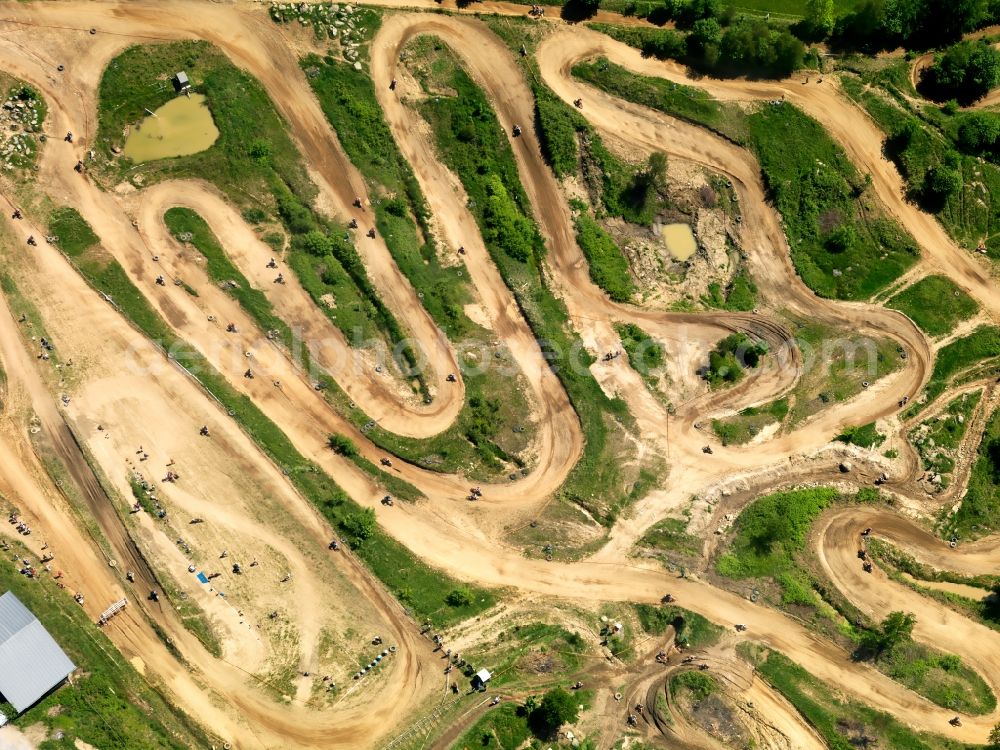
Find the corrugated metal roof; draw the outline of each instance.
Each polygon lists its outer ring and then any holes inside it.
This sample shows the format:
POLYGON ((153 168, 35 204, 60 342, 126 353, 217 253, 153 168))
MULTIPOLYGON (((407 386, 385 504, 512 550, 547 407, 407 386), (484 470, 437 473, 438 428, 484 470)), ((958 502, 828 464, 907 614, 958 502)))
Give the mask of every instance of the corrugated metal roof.
POLYGON ((76 668, 37 618, 20 602, 11 591, 0 596, 0 694, 20 713, 35 703, 68 676, 76 668))

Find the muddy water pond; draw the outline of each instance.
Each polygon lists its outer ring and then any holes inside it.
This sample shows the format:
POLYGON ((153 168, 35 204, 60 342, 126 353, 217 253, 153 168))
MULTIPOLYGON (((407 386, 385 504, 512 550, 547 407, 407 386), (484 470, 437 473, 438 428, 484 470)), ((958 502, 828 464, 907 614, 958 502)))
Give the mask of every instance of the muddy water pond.
POLYGON ((155 111, 155 115, 148 116, 131 131, 124 146, 124 154, 135 162, 140 163, 157 159, 189 155, 206 150, 217 140, 219 133, 203 95, 193 94, 175 98, 155 111))
POLYGON ((667 224, 662 227, 662 236, 669 252, 677 260, 682 261, 686 260, 697 251, 697 243, 690 225, 683 223, 667 224))

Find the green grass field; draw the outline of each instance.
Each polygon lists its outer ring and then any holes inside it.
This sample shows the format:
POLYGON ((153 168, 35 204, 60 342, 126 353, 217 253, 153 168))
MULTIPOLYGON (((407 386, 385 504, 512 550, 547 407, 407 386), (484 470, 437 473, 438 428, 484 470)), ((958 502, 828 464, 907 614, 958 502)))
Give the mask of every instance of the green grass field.
POLYGON ((708 287, 709 295, 703 300, 708 307, 733 311, 749 312, 757 307, 757 288, 746 269, 741 268, 725 287, 716 282, 710 283, 708 287))
POLYGON ((631 276, 627 260, 615 241, 592 217, 582 212, 575 216, 577 242, 587 261, 591 280, 599 287, 605 291, 612 300, 620 302, 627 302, 635 292, 635 285, 631 276))
POLYGON ((712 420, 712 430, 724 445, 739 445, 747 443, 753 439, 766 427, 777 422, 783 422, 789 411, 789 403, 787 398, 783 398, 759 407, 749 407, 743 410, 735 417, 712 420))
POLYGON ((958 323, 975 315, 979 308, 976 302, 945 276, 933 275, 922 279, 895 295, 886 302, 886 306, 903 312, 913 319, 927 334, 934 336, 942 336, 950 332, 958 323))
POLYGON ((719 687, 717 681, 709 675, 702 672, 692 670, 682 672, 670 678, 669 687, 671 694, 675 699, 685 692, 689 694, 692 700, 699 701, 718 691, 719 687))
MULTIPOLYGON (((704 90, 658 78, 640 76, 603 58, 576 64, 571 71, 573 76, 630 101, 668 113, 675 117, 704 127, 736 143, 744 144, 748 142, 749 134, 745 115, 737 106, 716 101, 704 90)), ((645 35, 658 33, 653 30, 592 24, 596 29, 628 43, 641 47, 645 35)))
MULTIPOLYGON (((306 203, 316 194, 302 161, 282 121, 261 85, 249 75, 235 67, 218 49, 204 41, 182 41, 160 44, 133 45, 109 62, 100 82, 96 146, 108 160, 112 159, 112 146, 123 144, 122 134, 126 127, 142 120, 146 115, 145 109, 155 110, 176 96, 169 79, 178 70, 186 70, 195 91, 205 94, 220 134, 215 144, 205 151, 194 155, 145 163, 141 169, 146 184, 170 177, 193 176, 211 180, 238 205, 270 203, 270 180, 279 179, 306 203)), ((130 160, 121 157, 108 162, 107 166, 119 178, 132 172, 130 160)))
POLYGON ((674 627, 676 641, 688 648, 704 648, 716 644, 724 633, 724 629, 698 614, 674 605, 657 606, 642 604, 636 604, 635 608, 642 629, 647 633, 654 635, 663 635, 670 626, 674 627))
POLYGON ((687 533, 687 522, 679 518, 666 518, 656 524, 647 531, 637 544, 642 547, 658 551, 665 554, 669 557, 672 553, 684 557, 695 557, 701 553, 703 542, 701 538, 687 533))
MULTIPOLYGON (((808 8, 808 0, 739 0, 732 5, 739 11, 747 11, 766 14, 771 13, 776 15, 793 16, 797 18, 805 16, 808 8)), ((862 4, 862 0, 834 0, 834 11, 837 16, 853 10, 862 4)))
POLYGON ((837 499, 839 493, 831 488, 817 488, 771 494, 757 500, 742 512, 735 522, 735 537, 727 552, 719 558, 716 567, 720 574, 731 578, 770 577, 776 579, 794 569, 793 555, 803 549, 809 528, 822 511, 837 499))
POLYGON ((98 243, 99 239, 82 217, 75 209, 68 207, 54 209, 49 218, 49 230, 51 234, 59 238, 60 248, 70 256, 77 257, 98 243))
POLYGON ((864 425, 845 428, 841 434, 836 437, 837 440, 846 444, 850 444, 866 448, 876 448, 884 442, 886 436, 877 431, 875 423, 873 422, 864 425))
POLYGON ((943 489, 949 486, 949 476, 955 465, 954 452, 965 435, 971 414, 980 401, 982 390, 964 394, 953 399, 941 413, 923 421, 910 432, 909 439, 920 454, 922 469, 941 475, 941 482, 939 486, 943 489))
POLYGON ((996 698, 982 678, 954 655, 948 655, 913 641, 909 641, 896 647, 876 660, 876 667, 888 676, 940 706, 973 715, 980 715, 991 712, 996 706, 996 698))

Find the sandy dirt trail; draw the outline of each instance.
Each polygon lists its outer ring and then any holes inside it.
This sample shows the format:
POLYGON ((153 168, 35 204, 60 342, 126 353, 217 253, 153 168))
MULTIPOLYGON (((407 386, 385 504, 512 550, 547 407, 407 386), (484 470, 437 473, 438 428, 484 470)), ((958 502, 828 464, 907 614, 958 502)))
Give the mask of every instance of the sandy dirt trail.
POLYGON ((986 267, 956 244, 936 219, 905 199, 905 185, 895 166, 882 155, 885 135, 863 111, 843 94, 834 77, 825 76, 822 83, 804 83, 804 77, 772 82, 702 78, 694 79, 683 66, 673 62, 644 58, 639 51, 588 29, 575 27, 550 35, 540 46, 538 56, 547 84, 558 76, 571 83, 571 87, 592 97, 594 90, 570 79, 569 69, 574 62, 599 55, 603 55, 639 74, 659 77, 700 88, 722 101, 764 101, 784 98, 794 103, 822 124, 860 170, 871 174, 876 194, 890 212, 913 236, 931 267, 946 274, 994 316, 1000 313, 1000 297, 986 267))
MULTIPOLYGON (((139 287, 183 339, 195 345, 239 390, 249 393, 287 431, 288 421, 274 417, 267 407, 279 408, 292 415, 291 422, 302 425, 303 442, 311 446, 332 432, 348 434, 364 447, 366 457, 375 461, 384 455, 351 425, 336 415, 312 389, 311 382, 293 368, 275 347, 263 346, 254 324, 232 300, 211 285, 202 285, 202 298, 193 300, 173 287, 165 289, 153 283, 169 258, 160 263, 153 261, 154 253, 131 226, 129 218, 111 194, 101 191, 62 165, 75 163, 76 149, 70 144, 50 141, 41 166, 51 195, 79 209, 139 287), (270 374, 268 380, 246 381, 242 376, 246 367, 238 355, 246 350, 267 359, 262 369, 270 374), (224 335, 222 320, 239 322, 240 333, 234 336, 224 335), (278 392, 269 383, 275 378, 283 384, 278 392), (304 404, 311 405, 307 412, 300 411, 304 404)), ((508 512, 518 499, 532 507, 558 487, 578 457, 582 444, 578 426, 561 389, 543 388, 536 380, 545 428, 540 431, 538 469, 526 481, 491 486, 481 506, 500 502, 508 512)), ((77 123, 87 118, 75 100, 46 77, 35 61, 20 59, 6 67, 40 87, 50 101, 55 130, 81 131, 77 123)), ((469 492, 465 480, 431 472, 399 461, 395 469, 402 477, 419 485, 424 492, 460 500, 469 492)), ((269 69, 256 72, 275 100, 288 93, 291 77, 297 84, 294 98, 315 107, 315 101, 294 58, 282 49, 287 68, 280 76, 269 69)), ((373 497, 378 490, 347 461, 336 462, 338 476, 355 474, 354 494, 373 497)), ((102 48, 84 69, 100 69, 116 47, 102 48)), ((184 203, 185 186, 178 185, 168 200, 163 192, 157 194, 164 203, 184 203)), ((384 405, 374 405, 376 413, 393 410, 397 403, 394 396, 384 405)), ((145 30, 147 35, 157 32, 167 20, 161 19, 145 30)), ((216 40, 226 51, 231 53, 232 37, 216 40)), ((540 357, 535 357, 540 379, 547 370, 540 357)), ((293 131, 309 131, 309 127, 292 119, 293 131)), ((143 233, 164 232, 158 222, 143 233)), ((327 127, 328 150, 336 145, 327 127)), ((530 353, 522 332, 519 347, 530 353)), ((97 84, 87 79, 80 86, 97 84)), ((212 37, 203 26, 202 35, 212 37)), ((288 107, 293 116, 299 109, 288 107)), ((129 5, 130 12, 139 6, 129 5)))
MULTIPOLYGON (((114 373, 89 385, 93 396, 88 402, 86 385, 72 402, 68 412, 88 440, 91 452, 102 457, 110 478, 121 482, 121 459, 109 454, 102 436, 113 430, 121 446, 152 445, 196 470, 205 494, 224 498, 232 483, 217 470, 230 465, 263 483, 311 531, 316 550, 323 550, 332 532, 309 505, 288 487, 286 479, 199 389, 89 288, 55 248, 44 247, 23 261, 31 266, 24 281, 36 299, 46 299, 46 326, 64 354, 98 372, 114 373), (211 446, 207 451, 196 430, 204 422, 212 428, 211 446), (96 424, 110 425, 104 433, 96 431, 96 424)), ((393 665, 391 688, 369 697, 367 703, 341 707, 335 719, 294 704, 275 713, 271 697, 249 685, 242 667, 212 658, 166 607, 150 611, 194 669, 194 675, 166 651, 149 628, 118 617, 107 631, 126 655, 140 655, 147 669, 160 677, 185 711, 212 729, 244 747, 313 747, 319 740, 349 747, 392 728, 370 712, 382 707, 399 709, 419 702, 430 684, 421 663, 431 652, 397 604, 353 557, 346 553, 338 559, 341 572, 382 618, 384 632, 401 647, 393 665), (222 710, 216 701, 206 699, 205 687, 224 697, 234 713, 222 710)), ((103 505, 91 507, 114 549, 120 566, 137 571, 137 586, 159 588, 158 581, 140 557, 102 492, 103 505)), ((41 419, 57 426, 61 418, 44 387, 36 384, 41 419)), ((43 235, 41 228, 19 221, 17 231, 43 235)), ((102 607, 114 600, 97 594, 90 606, 102 607)), ((303 569, 304 584, 309 586, 309 572, 303 569)))
MULTIPOLYGON (((70 128, 78 134, 76 148, 67 149, 76 155, 96 133, 92 115, 96 108, 96 93, 100 76, 109 59, 130 43, 189 38, 205 39, 220 46, 236 64, 250 71, 265 85, 281 115, 292 125, 290 133, 300 152, 306 155, 310 173, 321 194, 320 205, 329 206, 339 219, 357 218, 362 229, 373 223, 365 181, 345 156, 280 31, 256 6, 254 12, 244 12, 233 6, 214 6, 193 1, 176 4, 148 3, 108 3, 95 15, 85 3, 60 5, 59 11, 41 14, 0 13, 13 29, 26 30, 32 26, 76 30, 87 40, 86 30, 99 20, 103 25, 98 44, 88 45, 64 75, 52 76, 53 61, 47 55, 39 60, 50 67, 45 78, 51 89, 62 90, 61 110, 69 114, 70 128), (358 209, 351 204, 359 196, 365 207, 358 209)), ((393 402, 393 409, 409 416, 399 420, 402 433, 420 437, 436 434, 451 424, 464 403, 464 389, 455 356, 444 334, 438 330, 405 277, 399 271, 381 237, 363 238, 356 245, 379 295, 424 353, 429 366, 425 375, 435 397, 430 406, 411 398, 400 401, 392 388, 381 387, 377 380, 357 389, 357 402, 378 412, 383 401, 393 402), (445 382, 447 373, 456 373, 458 383, 445 382), (370 405, 364 400, 374 392, 379 395, 370 405)), ((23 63, 38 71, 32 60, 19 60, 11 53, 5 68, 18 75, 23 63)))
MULTIPOLYGON (((417 512, 401 509, 398 513, 381 513, 382 524, 415 552, 460 577, 495 585, 513 585, 555 596, 616 600, 657 601, 667 586, 679 593, 684 604, 718 622, 747 622, 754 637, 789 655, 817 676, 850 691, 862 699, 886 708, 915 726, 939 732, 950 715, 866 667, 849 662, 843 652, 783 616, 697 582, 669 580, 661 571, 640 569, 621 562, 612 565, 584 562, 568 565, 527 561, 515 552, 484 548, 470 533, 456 534, 447 526, 415 521, 417 512)), ((248 52, 256 41, 246 29, 233 23, 233 11, 214 7, 177 5, 178 14, 160 14, 142 3, 110 5, 68 3, 56 9, 47 6, 11 7, 9 13, 85 26, 99 21, 123 33, 190 34, 183 8, 207 23, 207 35, 228 50, 243 49, 238 61, 259 75, 260 67, 248 52)), ((322 739, 331 744, 355 742, 385 729, 376 718, 338 715, 335 722, 293 710, 275 715, 267 703, 248 695, 245 686, 226 679, 225 670, 216 668, 213 681, 219 690, 231 696, 255 725, 294 744, 322 739)), ((482 69, 495 76, 492 87, 508 87, 510 102, 498 97, 500 116, 527 113, 523 82, 504 78, 509 54, 489 60, 493 47, 487 45, 473 55, 482 69)), ((80 296, 96 297, 80 287, 80 281, 55 251, 43 248, 38 257, 46 259, 45 282, 52 295, 65 294, 65 289, 77 289, 80 296)), ((157 405, 169 387, 177 404, 204 404, 204 398, 190 382, 177 374, 166 374, 145 400, 157 405)), ((286 113, 304 98, 300 78, 274 81, 275 73, 262 77, 277 102, 285 101, 286 113)), ((86 331, 123 331, 121 320, 100 302, 86 317, 86 331)), ((279 423, 299 446, 318 441, 314 426, 301 427, 283 409, 279 423)), ((970 718, 955 737, 980 740, 997 717, 970 718)), ((554 252, 556 268, 579 266, 571 235, 552 245, 566 252, 562 259, 554 252)), ((482 40, 472 35, 459 40, 463 27, 447 25, 444 31, 464 56, 482 40)), ((540 169, 535 146, 522 145, 517 150, 521 168, 532 177, 540 169)), ((533 200, 558 194, 546 192, 550 175, 524 180, 533 200)), ((550 236, 568 231, 565 217, 543 213, 543 225, 550 236)), ((221 415, 211 417, 213 428, 238 445, 242 439, 221 415)), ((366 478, 347 476, 349 490, 360 495, 372 492, 366 478)), ((326 468, 343 470, 318 446, 310 451, 326 468)), ((714 467, 710 472, 686 466, 695 482, 729 469, 714 467)), ((605 323, 595 325, 595 339, 603 335, 605 323)), ((330 136, 319 114, 324 141, 330 136)), ((403 712, 393 695, 394 712, 403 712)), ((144 385, 136 382, 137 392, 143 393, 144 385)), ((558 198, 551 210, 560 212, 558 198)), ((145 348, 145 357, 157 356, 145 348)), ((884 403, 866 407, 884 409, 884 403)))
MULTIPOLYGON (((695 127, 669 121, 647 110, 628 108, 616 100, 606 99, 587 107, 586 115, 601 128, 649 149, 662 149, 724 172, 734 181, 746 216, 746 244, 750 247, 766 294, 802 315, 855 331, 894 338, 911 353, 908 364, 887 385, 858 397, 844 407, 827 410, 799 431, 751 448, 721 451, 708 466, 700 449, 705 437, 694 431, 693 422, 723 404, 755 402, 787 390, 799 372, 794 365, 770 371, 771 377, 755 377, 746 389, 711 395, 680 407, 678 419, 669 420, 660 404, 654 403, 627 363, 604 372, 638 419, 643 436, 670 440, 670 462, 678 486, 640 502, 632 516, 613 530, 611 543, 599 553, 600 559, 612 558, 627 549, 642 531, 679 498, 697 490, 706 475, 781 463, 793 454, 820 447, 845 424, 865 422, 894 411, 901 395, 916 395, 929 373, 930 351, 926 339, 905 316, 872 305, 832 302, 818 299, 800 281, 792 268, 778 216, 766 203, 757 165, 746 152, 695 127)), ((376 37, 372 73, 379 98, 399 143, 428 195, 434 185, 455 183, 422 134, 407 125, 411 114, 388 88, 402 47, 408 39, 425 32, 439 36, 455 49, 490 96, 503 122, 531 122, 533 100, 508 49, 479 23, 456 18, 400 15, 387 18, 376 37)), ((608 321, 635 319, 684 357, 684 345, 721 336, 724 331, 705 330, 707 316, 661 313, 611 303, 590 280, 575 239, 568 210, 535 142, 524 136, 513 143, 521 175, 547 240, 549 261, 568 292, 565 297, 576 327, 596 350, 616 348, 618 339, 608 321)), ((434 213, 466 236, 474 224, 471 216, 452 191, 438 191, 434 213)), ((567 66, 546 56, 560 54, 563 46, 550 43, 538 52, 545 82, 569 102, 567 66)), ((712 322, 765 335, 781 344, 787 334, 758 316, 711 315, 712 322)))
MULTIPOLYGON (((386 430, 403 436, 422 437, 438 433, 450 425, 455 417, 454 404, 461 408, 461 399, 436 399, 434 412, 422 407, 414 412, 405 401, 387 393, 386 376, 378 374, 371 363, 349 344, 342 331, 319 311, 296 277, 281 262, 276 270, 267 267, 275 254, 208 183, 170 181, 155 185, 141 192, 137 218, 144 244, 162 254, 168 247, 179 265, 181 246, 172 239, 163 222, 163 214, 171 208, 180 206, 196 210, 219 237, 224 238, 228 256, 255 288, 264 291, 274 306, 275 313, 285 321, 294 321, 294 335, 313 356, 316 362, 340 384, 351 401, 386 430), (278 272, 284 272, 285 282, 281 285, 273 283, 278 272)), ((197 265, 204 265, 200 255, 194 249, 186 254, 197 265)), ((221 327, 230 321, 218 320, 221 327)))

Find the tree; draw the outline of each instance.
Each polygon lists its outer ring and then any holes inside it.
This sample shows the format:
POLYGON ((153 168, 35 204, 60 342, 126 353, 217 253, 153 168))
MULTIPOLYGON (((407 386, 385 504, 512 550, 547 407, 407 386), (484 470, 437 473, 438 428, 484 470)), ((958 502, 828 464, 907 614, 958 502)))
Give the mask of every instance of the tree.
POLYGON ((689 28, 698 21, 703 19, 716 18, 720 15, 719 0, 689 0, 685 3, 674 3, 673 15, 679 28, 689 28))
POLYGON ((666 154, 662 152, 656 151, 651 154, 648 161, 647 173, 650 185, 655 191, 661 195, 666 195, 667 185, 667 174, 668 162, 666 154))
POLYGON ((806 23, 812 33, 821 38, 829 36, 833 31, 835 25, 834 6, 833 0, 808 0, 807 4, 806 19, 806 23))
POLYGON ((351 538, 354 543, 359 543, 367 540, 374 536, 377 529, 377 524, 374 511, 370 508, 363 508, 349 515, 341 522, 341 526, 345 533, 351 538))
POLYGON ((261 139, 256 139, 250 143, 249 154, 253 160, 261 164, 267 164, 271 153, 271 146, 269 142, 261 139))
POLYGON ((937 57, 933 65, 925 70, 921 79, 921 87, 928 96, 938 101, 945 101, 953 98, 964 104, 972 103, 1000 84, 1000 52, 991 45, 982 40, 961 42, 950 47, 941 55, 937 57))
POLYGON ((354 457, 358 455, 358 451, 354 442, 349 438, 343 435, 337 434, 331 434, 328 438, 328 446, 336 453, 348 457, 354 457))
POLYGON ((845 223, 832 230, 824 239, 824 246, 830 253, 839 254, 851 250, 859 241, 858 235, 853 225, 845 223))
POLYGON ((988 739, 991 747, 995 750, 1000 750, 1000 722, 991 729, 991 731, 988 739))
POLYGON ((886 616, 879 628, 866 632, 862 645, 874 653, 876 659, 884 652, 891 651, 901 644, 910 640, 915 622, 914 614, 895 611, 886 616))
POLYGON ((702 61, 711 68, 718 62, 720 43, 722 39, 722 29, 718 21, 712 17, 695 21, 687 40, 687 52, 689 56, 702 61))
POLYGON ((993 112, 972 112, 961 117, 958 133, 958 142, 963 150, 972 154, 980 154, 993 151, 997 146, 1000 135, 1000 116, 993 112))
POLYGON ((563 724, 576 722, 578 715, 578 707, 577 700, 567 691, 558 687, 549 691, 544 695, 540 704, 529 715, 528 720, 533 732, 541 739, 551 738, 563 724))
POLYGON ((960 190, 962 186, 962 180, 961 173, 956 169, 941 162, 928 170, 924 182, 924 189, 929 197, 941 200, 946 198, 960 190))
POLYGON ((473 601, 473 594, 468 586, 463 586, 452 590, 446 597, 445 601, 448 605, 457 608, 469 606, 473 601))
POLYGON ((919 32, 924 43, 936 43, 953 41, 961 37, 963 33, 972 30, 982 23, 987 16, 987 0, 921 0, 922 10, 919 32))
POLYGON ((586 19, 591 17, 598 11, 600 4, 600 0, 566 0, 562 9, 562 17, 567 20, 572 21, 577 21, 586 19))
POLYGON ((302 238, 302 247, 311 255, 318 257, 323 257, 332 253, 334 244, 331 238, 320 230, 311 230, 302 238))

